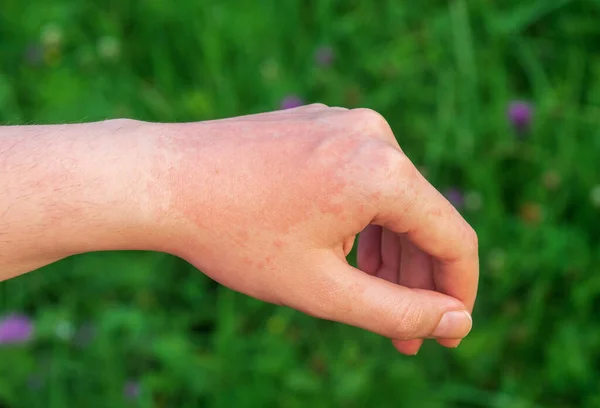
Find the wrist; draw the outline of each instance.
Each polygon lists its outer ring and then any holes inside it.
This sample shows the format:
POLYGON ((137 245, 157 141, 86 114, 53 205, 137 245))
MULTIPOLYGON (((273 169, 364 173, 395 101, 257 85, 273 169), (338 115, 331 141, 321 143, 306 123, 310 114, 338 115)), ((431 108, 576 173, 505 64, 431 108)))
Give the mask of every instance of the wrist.
POLYGON ((216 218, 215 208, 223 205, 222 201, 216 200, 216 187, 224 188, 223 184, 218 185, 220 177, 216 177, 222 167, 214 163, 219 160, 220 143, 227 139, 221 130, 210 122, 193 122, 191 123, 142 123, 143 132, 150 141, 150 160, 146 170, 149 182, 144 193, 145 199, 150 205, 148 210, 149 220, 146 224, 148 240, 144 243, 148 249, 184 257, 186 249, 192 246, 203 246, 203 240, 206 235, 206 231, 215 228, 211 223, 216 218))

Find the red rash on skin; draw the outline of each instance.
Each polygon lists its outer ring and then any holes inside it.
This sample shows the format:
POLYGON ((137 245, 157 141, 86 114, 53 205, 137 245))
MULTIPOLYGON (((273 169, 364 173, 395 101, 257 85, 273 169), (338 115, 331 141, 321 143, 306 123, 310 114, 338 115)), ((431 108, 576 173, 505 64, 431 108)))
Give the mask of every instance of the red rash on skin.
POLYGON ((440 217, 445 216, 444 212, 440 208, 436 207, 432 208, 427 212, 431 215, 435 217, 440 217))
POLYGON ((236 242, 243 248, 248 246, 248 241, 250 238, 250 236, 247 230, 243 229, 239 230, 236 234, 236 242))
MULTIPOLYGON (((166 251, 186 260, 215 280, 235 290, 241 290, 257 298, 278 303, 281 291, 273 288, 276 283, 280 284, 287 271, 301 262, 308 249, 334 249, 341 257, 350 250, 354 237, 340 236, 338 230, 349 223, 357 235, 364 226, 365 220, 352 219, 348 211, 366 192, 347 190, 355 187, 351 180, 365 176, 365 169, 355 165, 356 155, 365 152, 357 138, 347 134, 336 138, 324 137, 324 133, 330 134, 330 129, 315 129, 314 124, 265 121, 250 121, 236 120, 230 123, 214 122, 168 125, 164 133, 157 132, 157 154, 154 160, 156 185, 149 187, 153 192, 169 198, 161 210, 170 223, 165 229, 169 230, 166 251), (247 278, 250 270, 264 272, 273 279, 272 283, 247 278)), ((298 288, 295 275, 285 286, 298 288)))
MULTIPOLYGON (((221 232, 232 236, 238 244, 246 241, 258 231, 247 231, 245 226, 258 219, 263 228, 259 233, 272 233, 287 235, 303 224, 313 222, 315 207, 323 214, 339 216, 344 210, 344 205, 337 197, 342 196, 345 186, 335 174, 339 169, 322 166, 315 171, 303 158, 312 156, 302 153, 315 148, 314 143, 307 134, 297 138, 276 136, 289 130, 276 123, 269 124, 270 131, 264 131, 265 124, 246 123, 234 127, 236 133, 221 131, 219 126, 209 126, 205 129, 183 128, 180 134, 161 141, 162 146, 172 152, 172 156, 178 158, 167 168, 165 185, 176 186, 172 194, 174 198, 169 210, 177 212, 185 220, 192 223, 200 230, 216 230, 223 225, 230 225, 230 230, 221 232), (190 197, 197 189, 210 192, 204 197, 190 197), (199 142, 196 132, 208 134, 199 142), (238 126, 247 129, 248 135, 240 134, 238 126), (239 154, 243 152, 248 154, 233 158, 228 152, 239 154), (293 208, 283 213, 276 211, 280 208, 288 208, 293 208), (261 129, 262 137, 251 136, 261 129), (330 177, 322 172, 323 167, 330 172, 330 177), (290 181, 297 181, 297 185, 290 186, 290 181), (302 172, 301 176, 296 174, 299 168, 302 172), (252 206, 246 206, 246 202, 253 202, 252 206), (289 194, 281 195, 282 190, 289 194), (195 205, 190 207, 192 201, 195 205)), ((353 143, 348 143, 348 151, 352 147, 353 143)))

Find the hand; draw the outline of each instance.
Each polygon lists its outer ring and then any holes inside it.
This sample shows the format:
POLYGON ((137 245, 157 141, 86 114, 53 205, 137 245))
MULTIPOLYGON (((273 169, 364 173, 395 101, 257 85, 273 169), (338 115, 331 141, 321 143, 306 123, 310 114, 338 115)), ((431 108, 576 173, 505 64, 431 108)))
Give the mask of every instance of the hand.
POLYGON ((359 327, 390 338, 401 353, 416 354, 424 338, 435 338, 442 345, 454 348, 471 329, 471 319, 478 283, 478 247, 476 234, 446 199, 426 181, 402 151, 386 121, 378 113, 365 109, 350 110, 319 105, 310 105, 294 109, 208 122, 181 124, 152 124, 149 132, 157 136, 156 155, 152 171, 157 181, 149 198, 161 206, 158 249, 184 258, 212 278, 232 289, 269 302, 294 308, 310 315, 359 327), (349 265, 346 258, 358 233, 358 270, 349 265))

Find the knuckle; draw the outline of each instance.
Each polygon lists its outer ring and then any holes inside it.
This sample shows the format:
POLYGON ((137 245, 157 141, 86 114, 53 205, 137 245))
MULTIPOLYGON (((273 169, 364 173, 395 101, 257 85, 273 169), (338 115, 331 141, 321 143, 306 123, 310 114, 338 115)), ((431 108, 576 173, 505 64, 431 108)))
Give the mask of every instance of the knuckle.
POLYGON ((381 141, 374 141, 369 143, 361 162, 367 168, 365 173, 368 177, 362 178, 366 192, 385 198, 396 197, 400 194, 404 197, 409 197, 418 184, 419 180, 419 175, 418 171, 411 161, 402 153, 388 143, 381 141))
POLYGON ((325 109, 329 107, 326 104, 322 103, 312 103, 308 105, 307 106, 307 107, 312 108, 325 109))
POLYGON ((379 140, 372 140, 362 145, 360 152, 355 156, 359 158, 358 162, 365 168, 368 176, 364 181, 370 189, 380 190, 390 184, 397 175, 397 163, 402 160, 400 152, 389 145, 389 144, 379 140))
POLYGON ((360 129, 363 133, 363 137, 375 138, 385 141, 396 149, 401 151, 398 141, 395 136, 393 131, 387 120, 381 114, 374 110, 367 108, 358 108, 349 111, 349 115, 353 115, 353 121, 356 129, 360 129))
POLYGON ((327 108, 331 111, 333 111, 345 113, 349 111, 349 109, 341 106, 330 106, 327 108))
POLYGON ((387 121, 381 114, 374 110, 369 108, 357 108, 350 111, 350 112, 356 120, 368 127, 372 128, 380 132, 391 132, 389 125, 387 121))
POLYGON ((394 167, 401 177, 408 179, 413 180, 418 179, 419 173, 416 167, 409 158, 405 155, 398 152, 393 158, 393 163, 394 167))
POLYGON ((389 157, 389 169, 390 178, 387 180, 394 189, 402 189, 403 196, 417 189, 420 179, 420 174, 416 167, 408 157, 397 151, 395 155, 389 157))

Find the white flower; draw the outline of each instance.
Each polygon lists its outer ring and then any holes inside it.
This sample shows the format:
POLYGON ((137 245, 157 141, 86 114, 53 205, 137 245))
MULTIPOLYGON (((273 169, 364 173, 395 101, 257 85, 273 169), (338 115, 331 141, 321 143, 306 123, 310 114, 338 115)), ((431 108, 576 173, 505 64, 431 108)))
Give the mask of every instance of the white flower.
POLYGON ((70 321, 65 320, 61 320, 56 326, 55 329, 55 333, 57 337, 63 340, 67 341, 72 339, 75 333, 75 329, 73 325, 70 321))
POLYGON ((118 58, 121 52, 121 45, 118 39, 114 37, 110 36, 104 36, 99 39, 97 43, 97 48, 98 54, 101 58, 106 59, 114 59, 118 58))
POLYGON ((48 47, 55 47, 59 46, 62 42, 63 38, 63 33, 61 28, 57 24, 51 23, 44 26, 41 32, 40 38, 42 44, 48 47))

